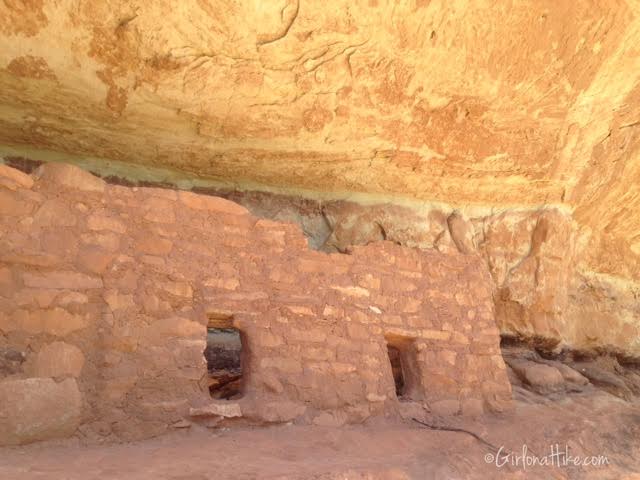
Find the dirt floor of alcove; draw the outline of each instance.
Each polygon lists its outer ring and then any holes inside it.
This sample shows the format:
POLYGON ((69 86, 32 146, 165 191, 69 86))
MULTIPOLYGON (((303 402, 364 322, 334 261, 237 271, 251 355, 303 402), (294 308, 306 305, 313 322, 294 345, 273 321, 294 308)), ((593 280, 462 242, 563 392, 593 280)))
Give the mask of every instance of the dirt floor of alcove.
POLYGON ((49 442, 19 447, 0 449, 0 479, 42 479, 88 480, 95 479, 164 480, 245 479, 262 478, 329 479, 528 478, 607 479, 640 478, 640 405, 623 401, 605 392, 592 390, 553 400, 540 398, 538 402, 517 400, 514 413, 470 419, 440 419, 439 425, 453 426, 474 432, 495 446, 504 448, 498 463, 492 449, 466 433, 428 429, 410 420, 403 422, 379 420, 371 424, 333 428, 290 425, 224 430, 191 429, 176 431, 157 438, 134 443, 103 445, 82 445, 76 440, 49 442), (515 458, 504 457, 507 451, 521 458, 526 445, 528 462, 534 457, 550 461, 551 447, 555 447, 577 458, 605 456, 609 464, 602 466, 559 466, 562 457, 556 456, 554 466, 513 465, 515 458))

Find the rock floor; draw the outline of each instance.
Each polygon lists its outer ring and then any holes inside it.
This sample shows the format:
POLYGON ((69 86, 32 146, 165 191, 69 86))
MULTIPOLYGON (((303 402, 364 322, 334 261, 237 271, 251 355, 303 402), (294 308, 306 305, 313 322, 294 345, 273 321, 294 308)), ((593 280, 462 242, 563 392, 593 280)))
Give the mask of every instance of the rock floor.
POLYGON ((448 425, 473 431, 492 444, 522 457, 524 447, 528 447, 527 461, 555 461, 554 466, 515 465, 502 454, 498 463, 487 459, 496 452, 466 433, 430 430, 410 421, 400 422, 380 421, 366 425, 331 428, 288 425, 227 430, 209 430, 202 428, 178 431, 153 439, 133 443, 105 445, 82 445, 76 439, 0 449, 0 478, 16 480, 29 479, 78 479, 183 480, 268 478, 273 479, 367 479, 514 478, 601 479, 640 478, 640 405, 623 401, 607 393, 595 390, 572 395, 554 401, 544 400, 537 404, 518 401, 515 412, 499 416, 487 416, 473 420, 447 420, 448 425), (610 464, 602 466, 558 466, 562 456, 549 456, 554 445, 582 461, 587 457, 605 456, 610 464))

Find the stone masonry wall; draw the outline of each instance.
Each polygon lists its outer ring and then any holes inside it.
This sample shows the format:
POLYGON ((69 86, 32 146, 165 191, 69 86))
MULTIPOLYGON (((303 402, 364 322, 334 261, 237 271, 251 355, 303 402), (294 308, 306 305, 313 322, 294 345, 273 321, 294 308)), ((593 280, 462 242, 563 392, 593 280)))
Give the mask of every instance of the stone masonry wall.
POLYGON ((297 226, 252 217, 245 208, 223 199, 180 191, 110 185, 76 167, 48 163, 30 176, 0 164, 0 445, 75 434, 87 438, 131 439, 154 435, 183 424, 192 411, 212 405, 204 381, 207 316, 229 314, 243 335, 246 359, 242 400, 237 401, 246 420, 258 422, 294 421, 338 425, 395 412, 398 406, 386 341, 409 344, 417 378, 410 398, 441 414, 475 414, 509 407, 511 393, 499 347, 499 334, 494 320, 491 277, 478 256, 409 249, 386 241, 355 248, 349 255, 311 251, 297 226))

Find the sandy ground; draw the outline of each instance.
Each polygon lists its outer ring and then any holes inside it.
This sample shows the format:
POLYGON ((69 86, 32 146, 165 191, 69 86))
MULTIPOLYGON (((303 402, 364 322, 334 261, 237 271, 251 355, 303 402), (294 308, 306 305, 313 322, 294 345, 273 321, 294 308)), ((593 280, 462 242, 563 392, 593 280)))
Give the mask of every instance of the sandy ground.
POLYGON ((554 462, 553 466, 530 465, 525 468, 504 451, 496 463, 494 450, 467 434, 426 429, 411 421, 403 422, 386 420, 364 425, 330 428, 291 425, 223 430, 208 430, 204 428, 176 431, 158 438, 134 443, 111 445, 82 445, 76 440, 43 443, 20 447, 0 449, 0 479, 82 479, 179 480, 281 478, 347 479, 534 478, 603 479, 640 478, 640 406, 627 403, 605 393, 594 391, 540 404, 518 403, 515 413, 499 416, 487 416, 473 420, 447 420, 446 425, 461 427, 475 432, 492 444, 522 458, 525 445, 527 462, 554 462), (587 457, 606 456, 608 466, 574 466, 560 465, 565 448, 582 462, 587 457), (553 456, 551 448, 556 446, 561 454, 553 456))

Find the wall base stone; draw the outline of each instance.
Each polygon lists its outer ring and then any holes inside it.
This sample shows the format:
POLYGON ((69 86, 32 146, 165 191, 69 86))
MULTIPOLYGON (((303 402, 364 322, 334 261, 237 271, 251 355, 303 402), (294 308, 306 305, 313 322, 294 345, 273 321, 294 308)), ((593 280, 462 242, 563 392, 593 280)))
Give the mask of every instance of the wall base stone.
POLYGON ((0 445, 15 445, 37 441, 69 436, 74 433, 80 423, 82 403, 82 396, 74 379, 67 379, 59 383, 50 378, 28 378, 20 380, 7 380, 0 382, 0 445))

